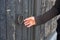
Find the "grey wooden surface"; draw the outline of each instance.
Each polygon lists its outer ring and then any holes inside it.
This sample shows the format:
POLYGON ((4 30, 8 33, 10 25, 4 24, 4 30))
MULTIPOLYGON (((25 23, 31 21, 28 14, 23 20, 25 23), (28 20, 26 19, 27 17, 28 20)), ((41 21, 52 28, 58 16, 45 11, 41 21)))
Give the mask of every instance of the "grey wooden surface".
MULTIPOLYGON (((56 20, 57 17, 54 18, 44 24, 41 25, 36 27, 35 28, 36 32, 35 30, 35 40, 46 40, 46 37, 47 39, 49 35, 56 30, 57 24, 56 22, 57 18, 56 20)), ((36 12, 35 10, 36 16, 41 15, 43 15, 46 11, 50 10, 55 3, 56 0, 37 0, 35 1, 36 5, 35 3, 35 8, 36 12)))
MULTIPOLYGON (((56 24, 55 23, 56 23, 56 20, 55 20, 56 18, 52 19, 52 20, 42 25, 35 26, 30 28, 25 27, 24 24, 18 24, 16 21, 17 20, 17 16, 22 16, 24 20, 26 18, 31 16, 38 16, 38 15, 42 15, 44 12, 48 11, 53 5, 52 5, 54 3, 52 0, 0 0, 0 40, 43 40, 47 38, 49 34, 54 31, 53 29, 56 29, 56 24), (48 29, 49 29, 49 30, 48 29), (47 30, 48 30, 48 31, 47 30)), ((22 20, 22 19, 21 19, 22 20)))
POLYGON ((5 16, 6 18, 5 9, 5 0, 0 0, 0 40, 6 40, 6 19, 5 16))

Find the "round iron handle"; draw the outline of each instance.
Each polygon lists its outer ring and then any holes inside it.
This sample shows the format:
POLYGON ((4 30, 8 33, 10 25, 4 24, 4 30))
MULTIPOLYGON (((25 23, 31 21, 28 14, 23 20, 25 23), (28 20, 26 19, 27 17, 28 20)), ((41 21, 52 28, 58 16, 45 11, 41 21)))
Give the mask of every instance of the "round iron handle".
POLYGON ((23 23, 23 16, 21 15, 19 15, 17 21, 18 19, 18 23, 21 24, 23 23))

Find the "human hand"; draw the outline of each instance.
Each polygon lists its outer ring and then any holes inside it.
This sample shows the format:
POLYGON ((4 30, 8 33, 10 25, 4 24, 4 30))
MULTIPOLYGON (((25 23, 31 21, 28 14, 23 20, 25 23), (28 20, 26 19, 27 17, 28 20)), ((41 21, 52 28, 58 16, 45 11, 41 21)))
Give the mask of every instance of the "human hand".
POLYGON ((35 19, 32 15, 32 17, 26 18, 24 21, 24 25, 28 27, 30 27, 34 25, 36 25, 35 19))

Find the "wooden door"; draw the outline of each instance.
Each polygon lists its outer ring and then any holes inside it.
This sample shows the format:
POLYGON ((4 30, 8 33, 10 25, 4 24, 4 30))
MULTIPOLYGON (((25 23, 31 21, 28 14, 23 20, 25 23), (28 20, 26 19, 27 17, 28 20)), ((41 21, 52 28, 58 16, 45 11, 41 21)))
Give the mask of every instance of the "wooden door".
MULTIPOLYGON (((53 6, 52 4, 53 4, 52 0, 0 0, 0 40, 45 40, 49 35, 51 33, 53 29, 57 28, 53 26, 53 25, 55 22, 53 23, 52 20, 49 22, 45 24, 39 25, 38 26, 34 26, 34 27, 28 28, 22 23, 24 19, 31 16, 38 16, 38 15, 42 15, 44 12, 48 11, 53 6), (20 16, 21 17, 19 23, 18 23, 18 18, 17 17, 20 16), (52 27, 51 26, 52 25, 52 27), (48 29, 49 29, 49 30, 48 29), (48 31, 47 30, 48 30, 48 31)), ((57 18, 53 19, 53 22, 57 18)))
POLYGON ((19 20, 23 20, 22 21, 26 18, 30 16, 33 16, 34 4, 34 0, 6 0, 6 8, 7 12, 6 10, 7 18, 7 40, 33 40, 33 26, 32 28, 28 28, 24 26, 24 24, 19 23, 21 24, 19 24, 15 21, 19 19, 16 18, 19 16, 23 17, 19 20))

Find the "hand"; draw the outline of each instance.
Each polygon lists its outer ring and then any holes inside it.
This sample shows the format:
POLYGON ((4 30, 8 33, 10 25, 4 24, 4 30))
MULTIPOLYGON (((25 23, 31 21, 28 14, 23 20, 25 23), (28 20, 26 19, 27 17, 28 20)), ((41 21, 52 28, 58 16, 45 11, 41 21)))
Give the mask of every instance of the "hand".
POLYGON ((35 18, 33 17, 28 17, 30 18, 26 18, 24 21, 24 25, 28 27, 30 27, 34 25, 36 25, 35 18))

